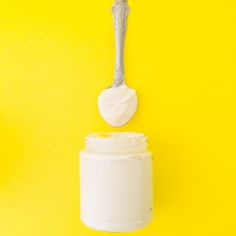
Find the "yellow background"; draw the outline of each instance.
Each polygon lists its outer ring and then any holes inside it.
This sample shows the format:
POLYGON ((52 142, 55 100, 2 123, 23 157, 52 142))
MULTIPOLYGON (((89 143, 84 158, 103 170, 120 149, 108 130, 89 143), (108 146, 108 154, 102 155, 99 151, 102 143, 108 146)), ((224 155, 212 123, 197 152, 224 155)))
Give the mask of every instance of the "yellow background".
MULTIPOLYGON (((84 147, 84 136, 89 132, 114 130, 102 120, 97 111, 96 100, 99 92, 110 84, 113 78, 114 56, 114 42, 111 10, 112 0, 22 1, 9 1, 1 2, 0 13, 0 172, 0 236, 89 236, 110 235, 109 233, 99 232, 86 228, 79 220, 78 150, 84 147)), ((129 0, 130 11, 125 52, 126 74, 127 83, 138 91, 139 99, 138 112, 129 124, 119 130, 137 131, 146 133, 149 138, 149 146, 154 156, 155 212, 152 223, 144 229, 128 234, 133 235, 185 236, 236 235, 235 219, 236 205, 236 157, 235 144, 236 127, 235 122, 236 80, 236 6, 234 0, 201 0, 197 1, 181 0, 158 1, 152 0, 129 0)))

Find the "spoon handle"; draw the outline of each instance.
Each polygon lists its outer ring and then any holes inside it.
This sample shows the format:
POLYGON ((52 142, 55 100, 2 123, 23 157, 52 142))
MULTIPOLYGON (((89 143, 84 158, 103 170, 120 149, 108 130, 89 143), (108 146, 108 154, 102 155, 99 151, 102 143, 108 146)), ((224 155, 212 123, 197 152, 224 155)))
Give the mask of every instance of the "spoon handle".
POLYGON ((127 4, 127 0, 115 0, 112 10, 114 20, 115 40, 116 56, 114 81, 113 82, 113 86, 118 86, 124 82, 124 43, 126 30, 127 18, 129 12, 129 8, 127 4))

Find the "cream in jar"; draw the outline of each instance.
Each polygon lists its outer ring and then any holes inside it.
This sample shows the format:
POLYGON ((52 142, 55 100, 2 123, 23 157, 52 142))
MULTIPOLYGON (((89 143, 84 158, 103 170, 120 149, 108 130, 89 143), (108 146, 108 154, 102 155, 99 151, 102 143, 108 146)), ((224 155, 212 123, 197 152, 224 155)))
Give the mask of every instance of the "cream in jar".
POLYGON ((113 132, 109 133, 97 133, 86 136, 86 148, 80 152, 80 185, 81 207, 81 218, 84 224, 94 229, 113 232, 123 232, 130 231, 141 228, 150 222, 152 215, 153 202, 152 195, 152 164, 151 155, 147 148, 147 140, 146 136, 140 133, 128 132, 113 132))

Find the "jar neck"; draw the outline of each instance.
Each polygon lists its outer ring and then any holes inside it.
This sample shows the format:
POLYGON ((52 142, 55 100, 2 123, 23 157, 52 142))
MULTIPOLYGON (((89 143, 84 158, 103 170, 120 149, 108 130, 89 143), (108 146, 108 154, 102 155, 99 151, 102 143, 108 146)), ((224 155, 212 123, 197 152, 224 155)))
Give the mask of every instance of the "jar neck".
POLYGON ((140 133, 130 132, 108 132, 106 133, 97 133, 91 134, 86 137, 86 148, 88 151, 100 153, 121 154, 128 154, 144 152, 147 150, 147 139, 145 135, 140 133))

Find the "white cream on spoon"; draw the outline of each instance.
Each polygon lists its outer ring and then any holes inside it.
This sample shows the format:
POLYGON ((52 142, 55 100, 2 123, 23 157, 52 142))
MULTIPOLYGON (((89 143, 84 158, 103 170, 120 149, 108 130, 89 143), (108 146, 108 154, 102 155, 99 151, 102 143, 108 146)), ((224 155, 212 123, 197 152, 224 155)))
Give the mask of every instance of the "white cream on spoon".
POLYGON ((98 103, 99 111, 105 121, 110 125, 115 127, 119 127, 122 126, 129 121, 135 112, 137 107, 137 96, 135 90, 131 89, 130 89, 127 85, 123 84, 117 87, 113 87, 103 90, 98 99, 98 103))
POLYGON ((137 108, 137 95, 135 90, 130 88, 125 84, 124 79, 124 43, 126 27, 126 22, 129 10, 126 0, 115 0, 112 10, 114 19, 115 34, 116 48, 116 55, 115 74, 114 81, 112 86, 102 91, 98 98, 98 108, 101 115, 106 122, 112 126, 117 127, 123 126, 125 124, 131 119, 135 112, 137 108))

